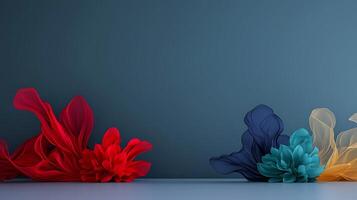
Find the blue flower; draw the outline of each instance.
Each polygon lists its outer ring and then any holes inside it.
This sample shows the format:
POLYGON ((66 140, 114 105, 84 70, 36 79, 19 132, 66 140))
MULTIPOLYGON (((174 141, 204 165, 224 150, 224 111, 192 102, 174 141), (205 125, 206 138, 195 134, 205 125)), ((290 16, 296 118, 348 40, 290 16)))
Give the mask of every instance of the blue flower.
POLYGON ((314 182, 317 177, 321 174, 324 169, 324 167, 320 165, 320 160, 318 154, 318 149, 312 145, 312 139, 309 133, 306 129, 299 129, 293 133, 290 137, 290 146, 280 145, 279 149, 272 147, 270 153, 262 157, 262 163, 258 163, 257 167, 259 172, 264 176, 269 178, 269 182, 314 182))
POLYGON ((287 144, 289 141, 289 137, 285 135, 280 135, 283 131, 283 121, 275 114, 271 108, 265 105, 259 105, 246 114, 244 121, 248 128, 242 135, 242 147, 238 152, 234 152, 228 155, 224 155, 217 157, 210 158, 210 164, 218 173, 225 174, 236 172, 240 173, 247 179, 251 181, 267 181, 268 178, 259 173, 257 167, 257 163, 261 162, 261 157, 269 153, 272 147, 277 147, 281 144, 287 144))

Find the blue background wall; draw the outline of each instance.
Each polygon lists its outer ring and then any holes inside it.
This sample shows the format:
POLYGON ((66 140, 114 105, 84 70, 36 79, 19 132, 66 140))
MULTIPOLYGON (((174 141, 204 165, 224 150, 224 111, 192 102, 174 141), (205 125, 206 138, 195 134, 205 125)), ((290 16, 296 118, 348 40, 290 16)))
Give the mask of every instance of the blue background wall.
POLYGON ((12 106, 12 100, 17 89, 23 87, 36 87, 44 98, 52 103, 58 113, 74 95, 81 94, 88 100, 95 113, 95 128, 90 143, 99 142, 106 128, 113 126, 119 127, 125 141, 135 136, 149 140, 154 144, 154 150, 143 157, 153 162, 153 167, 149 177, 224 177, 215 174, 208 164, 208 157, 240 149, 240 137, 245 128, 243 121, 244 114, 257 104, 264 103, 272 106, 285 122, 287 135, 299 127, 308 127, 308 115, 314 107, 329 107, 335 112, 338 120, 337 130, 343 130, 354 125, 346 120, 352 113, 357 111, 357 5, 356 1, 251 1, 178 1, 158 0, 144 1, 9 1, 0 2, 0 137, 9 141, 11 149, 39 131, 39 123, 32 114, 15 110, 12 106))

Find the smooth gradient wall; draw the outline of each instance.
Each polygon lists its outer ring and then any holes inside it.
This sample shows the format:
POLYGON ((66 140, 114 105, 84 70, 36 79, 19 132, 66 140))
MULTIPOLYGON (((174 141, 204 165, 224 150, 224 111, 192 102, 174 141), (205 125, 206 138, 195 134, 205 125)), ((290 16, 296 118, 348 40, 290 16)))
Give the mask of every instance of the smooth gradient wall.
POLYGON ((337 119, 337 130, 342 130, 355 126, 346 119, 357 110, 357 1, 292 1, 286 0, 258 1, 177 0, 79 1, 19 1, 9 0, 0 2, 0 138, 7 140, 12 150, 27 138, 39 133, 39 123, 33 114, 13 109, 12 100, 18 88, 33 87, 38 89, 42 97, 53 104, 57 114, 74 95, 82 95, 87 99, 95 113, 95 127, 90 140, 91 145, 99 141, 107 128, 114 126, 120 129, 125 142, 130 138, 137 137, 151 141, 155 149, 142 157, 153 162, 152 170, 148 177, 178 178, 183 177, 237 177, 217 175, 207 163, 211 156, 234 151, 240 149, 240 137, 246 128, 243 122, 244 114, 258 104, 264 103, 274 108, 285 124, 285 133, 290 134, 293 130, 303 127, 308 128, 308 117, 312 109, 318 107, 328 107, 335 112, 337 119))

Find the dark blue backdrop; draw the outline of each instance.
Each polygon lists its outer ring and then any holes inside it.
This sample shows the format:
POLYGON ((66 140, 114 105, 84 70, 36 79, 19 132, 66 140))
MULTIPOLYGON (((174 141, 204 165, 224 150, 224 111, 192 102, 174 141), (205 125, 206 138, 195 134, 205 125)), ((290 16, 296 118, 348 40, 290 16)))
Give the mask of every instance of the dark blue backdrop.
POLYGON ((154 150, 143 157, 153 162, 153 167, 149 177, 218 177, 208 165, 209 156, 232 151, 240 147, 240 137, 245 128, 243 121, 244 114, 257 104, 264 103, 272 106, 285 122, 287 135, 299 127, 308 127, 307 119, 311 110, 316 107, 328 107, 336 112, 338 131, 354 126, 346 120, 357 108, 357 25, 357 1, 291 1, 287 0, 259 1, 248 0, 244 1, 155 0, 101 1, 30 1, 2 0, 0 4, 0 138, 8 140, 12 149, 26 139, 39 131, 39 123, 32 114, 15 110, 12 106, 12 99, 18 87, 36 87, 45 99, 51 102, 58 113, 74 95, 81 94, 88 100, 95 113, 95 128, 90 143, 99 142, 106 128, 116 126, 120 128, 125 141, 135 136, 149 140, 154 144, 154 150))

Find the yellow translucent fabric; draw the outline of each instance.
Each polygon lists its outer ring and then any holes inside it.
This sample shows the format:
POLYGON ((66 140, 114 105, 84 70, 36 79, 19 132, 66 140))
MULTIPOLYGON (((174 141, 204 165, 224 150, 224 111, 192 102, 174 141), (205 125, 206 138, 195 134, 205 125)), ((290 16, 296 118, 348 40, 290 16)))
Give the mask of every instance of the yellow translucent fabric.
MULTIPOLYGON (((309 121, 314 143, 318 147, 321 164, 325 166, 325 169, 318 179, 318 181, 357 181, 357 128, 355 128, 339 133, 335 142, 334 133, 334 129, 336 122, 336 120, 333 112, 326 108, 318 108, 313 110, 310 116, 309 121)), ((357 112, 351 116, 349 120, 357 123, 357 112)))

